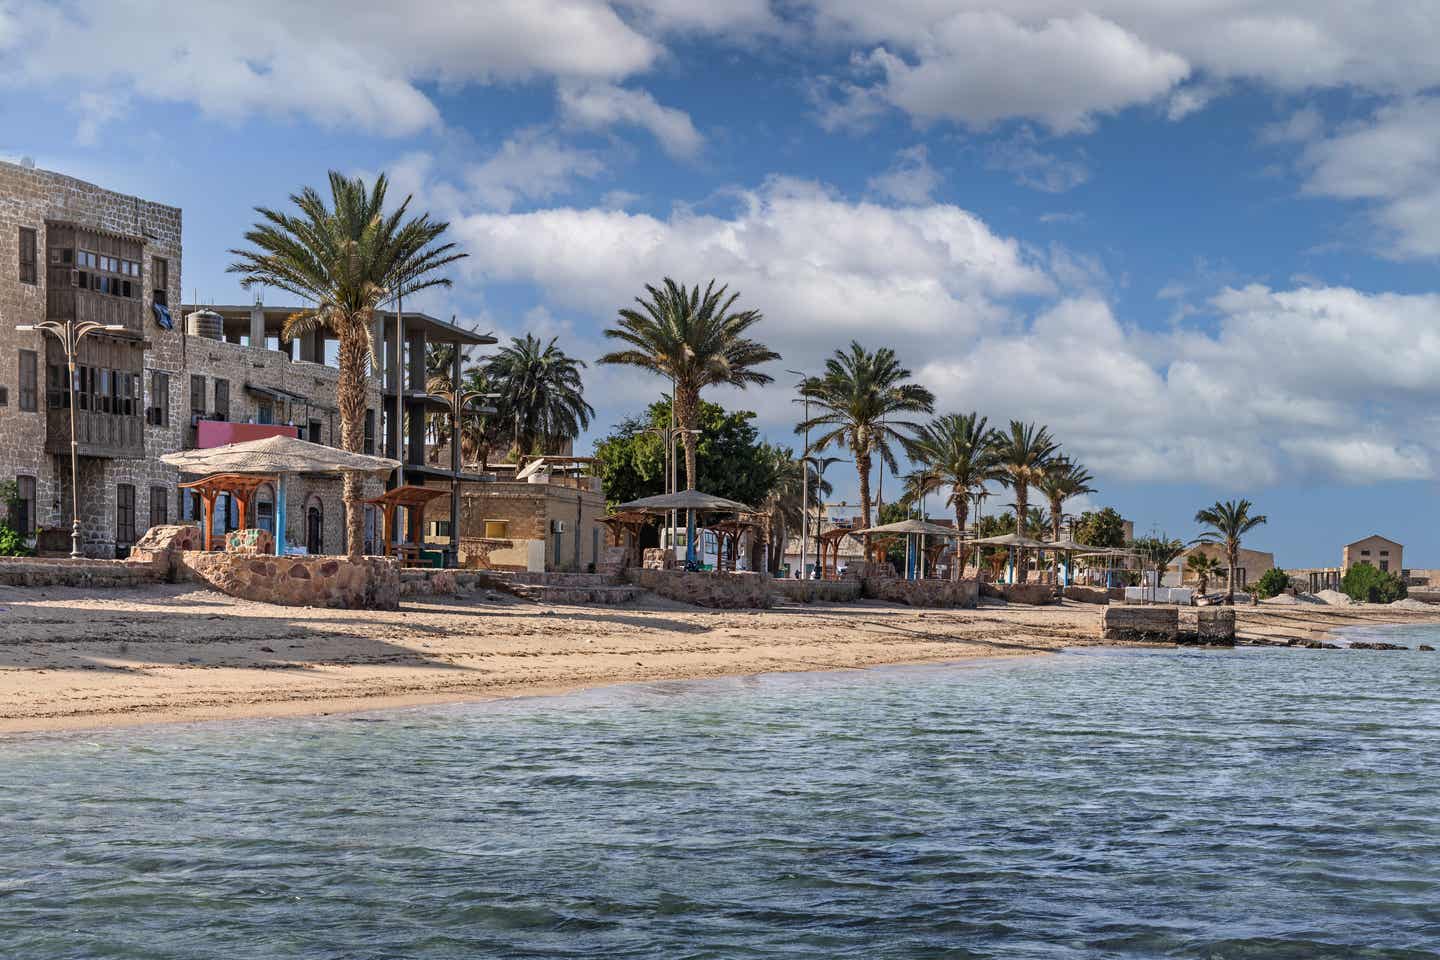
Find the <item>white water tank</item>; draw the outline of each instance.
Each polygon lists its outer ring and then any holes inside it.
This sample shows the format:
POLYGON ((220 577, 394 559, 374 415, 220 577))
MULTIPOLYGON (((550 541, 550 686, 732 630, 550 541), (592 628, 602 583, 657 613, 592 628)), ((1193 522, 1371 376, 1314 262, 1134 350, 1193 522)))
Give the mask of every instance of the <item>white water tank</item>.
POLYGON ((188 314, 186 318, 186 331, 188 335, 217 341, 224 340, 223 317, 215 311, 205 309, 201 309, 188 314))

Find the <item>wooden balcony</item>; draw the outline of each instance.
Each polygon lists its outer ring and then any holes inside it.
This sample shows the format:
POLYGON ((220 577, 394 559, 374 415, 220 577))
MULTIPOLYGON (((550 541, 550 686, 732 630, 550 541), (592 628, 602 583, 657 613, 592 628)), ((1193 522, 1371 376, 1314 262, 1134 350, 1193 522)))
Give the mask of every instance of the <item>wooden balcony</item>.
POLYGON ((113 296, 96 291, 61 285, 52 282, 47 287, 47 319, 59 321, 73 319, 77 322, 91 321, 102 324, 118 324, 139 335, 144 333, 143 321, 145 304, 143 298, 125 298, 113 296))

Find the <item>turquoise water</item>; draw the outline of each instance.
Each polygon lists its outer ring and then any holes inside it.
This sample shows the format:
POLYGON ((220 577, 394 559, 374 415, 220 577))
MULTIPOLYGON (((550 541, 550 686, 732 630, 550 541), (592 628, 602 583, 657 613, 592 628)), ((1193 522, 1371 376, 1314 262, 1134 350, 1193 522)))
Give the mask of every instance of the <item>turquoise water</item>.
POLYGON ((0 741, 0 956, 7 958, 814 958, 1440 957, 1440 654, 1255 649, 1232 652, 1091 651, 997 663, 649 685, 538 699, 313 720, 214 724, 0 741))

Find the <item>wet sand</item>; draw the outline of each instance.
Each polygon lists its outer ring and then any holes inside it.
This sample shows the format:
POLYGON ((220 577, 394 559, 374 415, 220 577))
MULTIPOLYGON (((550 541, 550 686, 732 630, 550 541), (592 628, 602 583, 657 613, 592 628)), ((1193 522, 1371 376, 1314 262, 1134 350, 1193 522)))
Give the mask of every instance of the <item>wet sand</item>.
MULTIPOLYGON (((134 591, 0 588, 0 733, 229 718, 286 716, 556 692, 594 685, 790 671, 856 669, 882 664, 937 662, 983 657, 1027 655, 1098 642, 1100 606, 929 611, 876 602, 836 605, 787 605, 771 611, 713 611, 659 602, 620 607, 542 605, 498 595, 407 600, 400 611, 344 611, 288 608, 245 602, 187 585, 134 591)), ((1304 606, 1239 610, 1241 636, 1321 636, 1338 626, 1401 620, 1440 620, 1437 613, 1304 606)))

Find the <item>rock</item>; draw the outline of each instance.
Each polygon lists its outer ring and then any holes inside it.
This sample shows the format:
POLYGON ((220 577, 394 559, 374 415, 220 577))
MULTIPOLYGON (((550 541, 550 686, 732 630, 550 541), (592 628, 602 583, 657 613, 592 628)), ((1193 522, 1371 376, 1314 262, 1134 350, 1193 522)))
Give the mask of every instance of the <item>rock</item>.
POLYGON ((1372 642, 1358 641, 1350 643, 1350 649, 1363 650, 1408 650, 1408 646, 1382 642, 1372 642))
POLYGON ((1435 648, 1433 646, 1425 644, 1420 644, 1417 649, 1423 652, 1434 652, 1435 648))

